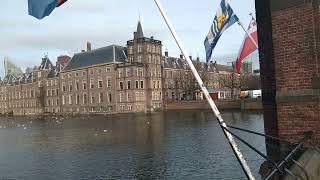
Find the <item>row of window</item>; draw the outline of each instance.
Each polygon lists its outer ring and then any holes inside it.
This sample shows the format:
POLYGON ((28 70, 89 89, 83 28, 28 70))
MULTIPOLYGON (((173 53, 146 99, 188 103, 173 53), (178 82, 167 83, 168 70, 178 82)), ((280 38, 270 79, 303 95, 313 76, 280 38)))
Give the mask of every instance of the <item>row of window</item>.
POLYGON ((131 67, 126 67, 128 68, 118 69, 118 72, 119 78, 124 77, 134 77, 132 76, 139 77, 144 77, 144 69, 142 68, 134 68, 134 72, 133 72, 131 67), (125 70, 125 75, 124 73, 125 70))
MULTIPOLYGON (((97 85, 98 88, 102 88, 104 83, 103 82, 102 78, 100 77, 99 77, 96 85, 97 85)), ((95 81, 94 79, 90 79, 89 83, 89 87, 90 89, 94 89, 95 87, 95 81)), ((106 81, 106 87, 110 87, 112 86, 112 82, 111 77, 108 77, 106 81)), ((86 80, 82 80, 82 89, 85 90, 87 89, 87 82, 86 80)), ((74 84, 75 90, 79 90, 79 81, 75 81, 74 84)), ((69 82, 68 87, 68 91, 72 91, 73 89, 73 83, 71 82, 69 82)), ((63 92, 67 91, 67 88, 64 82, 62 82, 62 90, 63 92)))
POLYGON ((59 89, 50 89, 52 90, 48 89, 47 91, 47 95, 48 97, 55 96, 59 96, 59 89))
POLYGON ((47 87, 53 86, 57 86, 58 84, 58 83, 57 79, 50 79, 52 80, 47 80, 46 83, 47 87))
MULTIPOLYGON (((131 89, 144 89, 144 81, 142 80, 141 79, 140 84, 138 80, 135 81, 134 88, 132 85, 130 80, 128 80, 126 84, 126 86, 127 84, 126 89, 130 90, 131 89)), ((125 89, 124 87, 124 83, 125 82, 121 81, 120 80, 119 85, 120 90, 124 90, 125 89)))
POLYGON ((11 100, 25 98, 34 98, 36 95, 35 90, 27 90, 23 91, 18 91, 8 92, 8 94, 2 94, 1 93, 0 98, 3 102, 3 100, 8 100, 6 99, 11 100))
POLYGON ((111 103, 112 101, 112 93, 110 92, 108 92, 105 97, 103 93, 99 93, 96 95, 95 93, 91 93, 89 98, 89 100, 87 96, 87 94, 78 95, 80 94, 78 94, 74 96, 72 95, 62 96, 62 105, 67 105, 65 104, 71 105, 76 104, 74 105, 83 104, 88 104, 88 99, 90 104, 98 103, 102 103, 106 102, 111 103), (106 97, 106 101, 105 99, 106 97))
MULTIPOLYGON (((81 73, 77 72, 73 73, 62 74, 61 78, 64 79, 66 79, 74 77, 79 77, 80 75, 85 76, 87 75, 87 71, 82 71, 81 73)), ((96 69, 89 69, 89 75, 91 75, 96 74, 94 73, 100 74, 104 71, 108 73, 112 72, 111 71, 111 67, 107 67, 104 69, 100 68, 96 69)))
POLYGON ((14 102, 16 103, 11 102, 7 103, 1 103, 0 106, 2 108, 18 108, 33 107, 39 107, 39 102, 37 101, 20 101, 18 102, 14 102))
MULTIPOLYGON (((160 46, 147 44, 146 49, 146 51, 152 53, 156 53, 161 54, 161 48, 160 46)), ((137 51, 138 53, 142 53, 143 51, 143 46, 142 44, 138 44, 137 47, 137 51)), ((128 48, 129 50, 129 54, 134 54, 134 51, 133 46, 129 46, 128 48)))
POLYGON ((134 93, 128 92, 126 94, 124 93, 120 93, 119 96, 119 101, 120 103, 125 102, 133 102, 134 100, 139 102, 140 101, 145 101, 145 93, 143 92, 138 92, 134 93), (133 95, 135 95, 135 100, 133 96, 133 95))

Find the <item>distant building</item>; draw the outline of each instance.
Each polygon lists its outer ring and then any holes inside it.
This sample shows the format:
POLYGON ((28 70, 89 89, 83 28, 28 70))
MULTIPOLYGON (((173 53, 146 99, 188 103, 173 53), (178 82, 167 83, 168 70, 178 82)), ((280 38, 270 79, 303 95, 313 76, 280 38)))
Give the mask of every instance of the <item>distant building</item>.
MULTIPOLYGON (((191 72, 183 56, 177 57, 169 57, 168 52, 165 52, 165 56, 162 56, 162 42, 152 37, 148 38, 144 36, 142 27, 139 21, 136 31, 132 40, 127 41, 126 47, 118 45, 111 45, 96 49, 91 49, 91 44, 87 42, 87 50, 76 54, 71 58, 67 56, 59 56, 55 65, 46 57, 42 58, 40 66, 35 70, 30 69, 25 73, 19 76, 9 73, 1 83, 0 90, 0 113, 27 114, 54 113, 121 113, 144 112, 151 112, 164 109, 165 105, 170 101, 186 100, 188 94, 183 87, 182 80, 191 75, 191 72)), ((219 77, 232 73, 232 68, 214 63, 210 63, 208 67, 198 58, 192 61, 198 68, 199 73, 205 72, 208 79, 206 86, 211 89, 223 89, 219 83, 219 77)), ((198 100, 203 99, 201 91, 198 91, 191 95, 198 100)))
POLYGON ((8 73, 12 74, 16 76, 19 76, 24 73, 22 72, 21 68, 16 65, 7 57, 5 57, 4 60, 5 75, 9 74, 8 73))

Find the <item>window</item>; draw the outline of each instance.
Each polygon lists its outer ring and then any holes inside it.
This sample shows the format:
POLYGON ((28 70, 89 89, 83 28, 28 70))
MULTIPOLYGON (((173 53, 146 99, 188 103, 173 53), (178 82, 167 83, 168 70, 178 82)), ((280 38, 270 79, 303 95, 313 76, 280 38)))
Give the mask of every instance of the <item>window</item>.
POLYGON ((106 70, 106 72, 111 72, 111 68, 107 67, 106 70))
POLYGON ((143 89, 144 89, 144 81, 140 81, 140 88, 143 89))
POLYGON ((152 52, 155 53, 155 47, 156 46, 152 45, 152 52))
POLYGON ((72 91, 73 87, 72 89, 72 81, 69 85, 69 91, 72 91))
POLYGON ((108 96, 109 102, 112 102, 112 93, 110 92, 109 91, 108 96))
POLYGON ((161 88, 160 81, 158 81, 158 89, 160 89, 161 88))
POLYGON ((138 71, 137 67, 136 69, 135 67, 134 74, 137 78, 139 76, 138 71))
POLYGON ((83 80, 82 82, 83 90, 86 90, 87 89, 87 85, 86 80, 83 80))
POLYGON ((69 95, 69 105, 73 104, 72 103, 72 95, 69 95))
POLYGON ((69 73, 68 76, 68 78, 71 78, 71 73, 69 73))
POLYGON ((140 76, 143 77, 144 76, 144 72, 143 69, 140 69, 140 76))
POLYGON ((77 71, 75 74, 75 77, 78 77, 79 75, 79 73, 77 71))
POLYGON ((62 91, 65 92, 66 90, 65 83, 63 81, 62 86, 62 91))
MULTIPOLYGON (((55 96, 55 90, 51 90, 52 97, 53 96, 55 96)), ((32 97, 34 97, 33 93, 35 92, 32 92, 32 97)))
POLYGON ((102 69, 100 68, 98 69, 97 70, 98 74, 101 74, 102 73, 102 69))
POLYGON ((138 47, 138 53, 141 53, 142 51, 142 45, 139 44, 138 47))
POLYGON ((139 81, 136 80, 135 83, 135 88, 138 89, 139 89, 139 81))
POLYGON ((95 103, 95 94, 93 92, 91 95, 91 102, 92 104, 95 103))
POLYGON ((79 82, 77 80, 75 83, 75 90, 79 90, 79 82))
POLYGON ((120 103, 123 102, 123 98, 124 94, 122 93, 120 93, 119 96, 119 101, 120 103))
POLYGON ((87 95, 85 94, 83 94, 83 104, 87 104, 87 95))
POLYGON ((140 96, 139 98, 140 94, 141 93, 137 92, 135 94, 136 101, 140 101, 140 96))
POLYGON ((123 82, 121 81, 119 82, 120 90, 123 90, 123 82))
POLYGON ((76 102, 75 102, 78 106, 80 99, 80 97, 77 93, 76 98, 76 102))
POLYGON ((131 89, 131 81, 127 81, 127 89, 131 89))
POLYGON ((103 93, 99 93, 99 103, 103 103, 103 93))
POLYGON ((142 62, 142 56, 140 54, 138 57, 138 61, 137 59, 138 62, 142 62))
POLYGON ((133 54, 133 46, 129 46, 129 54, 133 54))
POLYGON ((90 75, 93 75, 94 74, 93 70, 91 70, 89 71, 90 75))
POLYGON ((100 76, 98 79, 98 88, 102 88, 102 78, 100 76))
POLYGON ((112 85, 111 81, 111 77, 108 77, 107 80, 107 87, 111 87, 112 85))
POLYGON ((84 70, 82 73, 82 76, 86 76, 86 72, 84 70))
POLYGON ((62 104, 65 105, 65 96, 62 96, 62 104))
POLYGON ((127 94, 127 102, 131 102, 133 100, 132 95, 131 91, 130 93, 129 91, 127 94))
POLYGON ((119 78, 122 77, 122 73, 123 69, 119 69, 119 78))
POLYGON ((90 89, 93 89, 94 87, 94 80, 92 79, 90 79, 90 89))
POLYGON ((145 92, 141 92, 140 100, 143 101, 145 100, 144 93, 145 92))
POLYGON ((153 81, 153 88, 156 89, 156 81, 153 81))
POLYGON ((38 78, 41 78, 41 72, 38 72, 38 78))
POLYGON ((126 77, 130 77, 131 75, 131 69, 130 68, 126 68, 126 77))

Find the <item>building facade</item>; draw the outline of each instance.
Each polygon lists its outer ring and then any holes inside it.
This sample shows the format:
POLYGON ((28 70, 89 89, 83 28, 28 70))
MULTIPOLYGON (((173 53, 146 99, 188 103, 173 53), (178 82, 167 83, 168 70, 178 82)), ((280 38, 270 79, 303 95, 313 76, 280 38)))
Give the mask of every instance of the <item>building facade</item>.
MULTIPOLYGON (((199 100, 203 99, 202 94, 199 89, 183 56, 177 58, 168 56, 168 52, 165 52, 165 56, 162 56, 162 42, 152 37, 148 38, 144 36, 141 24, 139 21, 137 29, 132 40, 127 41, 126 47, 116 45, 112 45, 92 50, 90 43, 87 43, 87 50, 80 53, 76 53, 71 59, 67 56, 59 56, 56 65, 51 62, 48 57, 43 58, 41 64, 36 70, 29 72, 17 77, 9 73, 1 83, 0 94, 0 113, 5 114, 18 114, 22 115, 29 114, 54 113, 120 113, 143 112, 150 112, 162 110, 168 101, 189 100, 187 99, 199 100)), ((193 60, 202 78, 206 80, 209 89, 221 89, 217 80, 220 76, 232 72, 232 68, 215 63, 211 63, 207 68, 198 58, 193 60)))

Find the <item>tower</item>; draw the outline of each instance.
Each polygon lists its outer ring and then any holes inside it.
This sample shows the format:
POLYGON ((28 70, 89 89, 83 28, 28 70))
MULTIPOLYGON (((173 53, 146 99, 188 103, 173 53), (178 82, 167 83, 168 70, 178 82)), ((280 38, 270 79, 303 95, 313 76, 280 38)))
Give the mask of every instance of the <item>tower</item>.
POLYGON ((143 30, 140 20, 137 25, 137 29, 134 33, 134 39, 127 42, 128 54, 128 61, 132 63, 140 64, 144 67, 144 71, 143 75, 145 79, 146 83, 144 88, 146 92, 146 107, 147 111, 153 111, 158 109, 162 109, 162 75, 161 68, 162 44, 160 40, 156 40, 153 36, 149 38, 144 36, 143 30))

